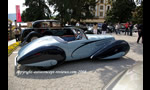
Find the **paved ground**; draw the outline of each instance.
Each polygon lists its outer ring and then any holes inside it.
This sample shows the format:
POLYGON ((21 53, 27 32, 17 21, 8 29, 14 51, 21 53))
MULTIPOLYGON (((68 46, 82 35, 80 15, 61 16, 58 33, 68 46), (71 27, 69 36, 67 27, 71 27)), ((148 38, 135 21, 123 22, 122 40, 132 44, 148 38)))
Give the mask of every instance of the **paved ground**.
POLYGON ((13 54, 8 57, 8 90, 101 90, 101 88, 105 85, 118 73, 127 68, 131 66, 137 62, 139 62, 143 61, 143 44, 138 44, 136 43, 137 37, 137 33, 134 33, 133 36, 118 35, 112 34, 116 39, 121 39, 125 40, 129 43, 130 47, 130 50, 128 54, 122 58, 118 60, 100 61, 82 60, 70 62, 67 62, 60 66, 54 68, 54 69, 46 71, 41 71, 35 68, 25 68, 23 67, 17 72, 21 75, 15 76, 14 73, 14 58, 17 54, 17 53, 20 48, 17 48, 17 50, 15 50, 13 54))

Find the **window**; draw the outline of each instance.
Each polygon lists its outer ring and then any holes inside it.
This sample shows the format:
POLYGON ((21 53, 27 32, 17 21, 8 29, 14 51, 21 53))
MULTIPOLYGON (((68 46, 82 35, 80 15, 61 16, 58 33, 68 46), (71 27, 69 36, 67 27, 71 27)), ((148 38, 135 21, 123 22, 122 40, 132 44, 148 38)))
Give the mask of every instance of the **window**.
POLYGON ((103 17, 103 12, 100 12, 100 16, 103 17))
POLYGON ((107 6, 107 11, 110 10, 110 6, 107 6))
POLYGON ((103 5, 104 1, 105 0, 100 0, 100 4, 101 2, 103 5))
POLYGON ((111 2, 111 0, 108 0, 109 5, 111 2))
POLYGON ((100 10, 103 10, 103 6, 100 6, 100 10))

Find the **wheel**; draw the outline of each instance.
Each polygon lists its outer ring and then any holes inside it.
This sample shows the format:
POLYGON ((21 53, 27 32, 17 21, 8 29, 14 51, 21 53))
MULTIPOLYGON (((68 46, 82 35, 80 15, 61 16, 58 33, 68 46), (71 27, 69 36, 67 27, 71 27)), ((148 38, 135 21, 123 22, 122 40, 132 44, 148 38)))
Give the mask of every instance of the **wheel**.
POLYGON ((38 38, 39 37, 34 36, 32 38, 31 36, 30 42, 38 38))

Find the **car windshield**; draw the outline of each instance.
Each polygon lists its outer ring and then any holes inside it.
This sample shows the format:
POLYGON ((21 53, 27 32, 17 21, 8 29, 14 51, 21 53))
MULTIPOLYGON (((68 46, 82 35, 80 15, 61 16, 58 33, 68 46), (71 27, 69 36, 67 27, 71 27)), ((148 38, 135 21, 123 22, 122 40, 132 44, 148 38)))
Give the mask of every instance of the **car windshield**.
POLYGON ((76 35, 76 39, 79 40, 83 38, 84 38, 88 39, 85 34, 84 34, 82 29, 77 28, 73 28, 73 31, 76 35))

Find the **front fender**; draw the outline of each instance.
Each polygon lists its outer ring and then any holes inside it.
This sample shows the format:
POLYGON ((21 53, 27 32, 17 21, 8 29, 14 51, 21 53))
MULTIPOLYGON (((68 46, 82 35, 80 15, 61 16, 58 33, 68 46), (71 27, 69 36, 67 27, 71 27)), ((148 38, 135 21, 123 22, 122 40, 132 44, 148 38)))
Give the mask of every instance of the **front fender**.
POLYGON ((129 44, 125 41, 123 40, 117 40, 113 41, 104 47, 104 48, 97 51, 93 54, 92 54, 90 58, 93 59, 114 59, 119 58, 127 54, 130 48, 129 44))
POLYGON ((22 65, 37 63, 49 60, 55 60, 59 63, 57 64, 64 62, 66 58, 66 54, 65 54, 64 50, 59 47, 55 46, 43 46, 38 48, 37 48, 33 50, 28 53, 24 54, 26 55, 21 55, 21 52, 19 52, 17 59, 17 63, 21 64, 22 65))

